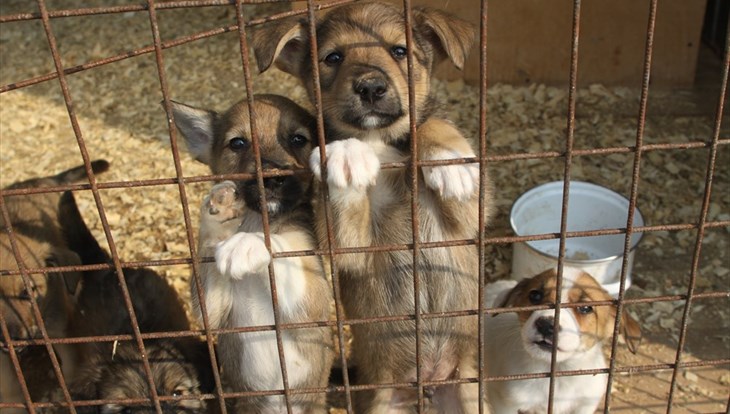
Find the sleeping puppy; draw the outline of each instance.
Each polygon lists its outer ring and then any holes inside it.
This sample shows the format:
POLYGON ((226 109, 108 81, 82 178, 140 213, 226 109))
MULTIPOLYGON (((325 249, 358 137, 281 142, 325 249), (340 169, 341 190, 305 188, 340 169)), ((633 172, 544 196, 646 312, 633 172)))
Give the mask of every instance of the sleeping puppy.
MULTIPOLYGON (((79 373, 78 380, 73 383, 70 391, 73 400, 110 400, 118 402, 104 404, 100 407, 91 405, 77 406, 76 411, 81 414, 102 413, 106 414, 145 413, 156 413, 154 406, 151 402, 124 403, 123 400, 133 400, 150 398, 149 384, 136 343, 130 342, 121 342, 113 349, 105 344, 101 346, 99 351, 90 354, 79 373)), ((197 341, 198 355, 191 354, 195 349, 181 347, 179 341, 168 339, 145 342, 145 350, 158 396, 173 397, 184 397, 180 399, 167 399, 160 402, 163 414, 206 413, 206 402, 198 398, 183 398, 200 394, 204 387, 200 380, 196 357, 205 359, 207 348, 204 343, 197 341)), ((52 412, 64 413, 68 411, 64 408, 58 408, 52 412)))
MULTIPOLYGON (((0 275, 0 310, 7 324, 10 337, 15 340, 32 339, 42 336, 31 305, 31 296, 35 298, 48 334, 50 338, 68 337, 69 320, 74 310, 74 299, 81 276, 79 272, 29 273, 30 286, 26 286, 21 275, 0 275)), ((60 193, 50 192, 24 195, 4 196, 18 251, 25 267, 31 269, 36 268, 81 265, 78 255, 69 249, 62 236, 61 225, 64 217, 58 213, 60 193)), ((31 396, 35 400, 43 399, 58 383, 53 372, 50 358, 44 346, 21 347, 15 346, 31 396)), ((0 345, 3 351, 0 355, 0 398, 4 402, 16 402, 23 401, 19 383, 9 356, 5 338, 0 336, 0 345)), ((5 189, 41 188, 61 186, 81 182, 87 178, 84 166, 79 166, 52 176, 32 179, 12 184, 5 189)), ((15 271, 19 269, 9 235, 4 230, 0 234, 0 268, 4 271, 15 271)), ((70 346, 58 344, 53 346, 61 363, 65 379, 70 381, 75 363, 74 352, 70 346)), ((97 174, 107 171, 109 164, 104 159, 92 162, 92 171, 97 174)), ((5 219, 0 215, 0 227, 6 227, 5 219)))
MULTIPOLYGON (((485 342, 484 357, 488 375, 495 376, 550 372, 555 329, 553 309, 497 314, 485 320, 485 342)), ((613 332, 616 313, 616 306, 584 306, 561 309, 556 371, 599 369, 607 367, 601 344, 610 338, 613 332)), ((547 413, 549 386, 549 378, 487 382, 488 399, 494 413, 547 413)), ((553 269, 520 281, 498 281, 486 286, 486 308, 541 305, 554 303, 557 272, 553 269)), ((553 407, 554 413, 594 413, 605 392, 607 380, 606 375, 580 375, 556 377, 553 407)), ((561 303, 570 303, 613 300, 611 296, 588 274, 579 270, 565 267, 563 275, 561 303)), ((623 333, 630 350, 635 353, 641 338, 640 326, 625 311, 621 320, 623 333)))
MULTIPOLYGON (((403 169, 380 170, 380 163, 411 161, 405 29, 403 12, 389 3, 357 3, 336 8, 317 21, 318 60, 326 136, 327 177, 334 229, 335 249, 412 243, 411 194, 411 173, 403 169)), ((468 23, 434 9, 413 9, 415 103, 417 111, 417 160, 444 160, 475 156, 469 142, 451 123, 439 115, 430 92, 431 73, 437 63, 448 58, 460 68, 474 39, 474 30, 468 23)), ((415 307, 413 253, 408 251, 336 255, 335 263, 341 279, 343 304, 349 319, 412 314, 415 307)), ((472 239, 477 235, 479 172, 477 164, 421 167, 418 176, 418 217, 420 242, 472 239)), ((456 311, 478 308, 478 256, 473 245, 444 248, 423 248, 419 254, 420 303, 423 314, 456 311)), ((354 324, 354 356, 360 383, 377 384, 416 381, 416 338, 414 321, 354 324)), ((477 317, 424 320, 421 340, 422 380, 430 381, 477 377, 477 317)), ((301 79, 312 97, 313 91, 308 29, 305 21, 290 20, 263 27, 253 34, 253 47, 261 72, 273 65, 301 79)), ((444 413, 477 412, 479 403, 476 383, 456 386, 429 387, 426 391, 437 411, 444 413)), ((414 389, 385 389, 357 393, 362 412, 407 412, 413 409, 417 395, 414 389)), ((328 248, 323 206, 318 194, 314 198, 320 246, 328 248)), ((320 154, 316 148, 309 162, 316 178, 321 180, 320 154)), ((490 187, 487 183, 487 218, 491 212, 490 187)))
MULTIPOLYGON (((149 398, 150 392, 136 342, 111 343, 102 342, 79 345, 86 357, 70 389, 73 399, 114 399, 149 398)), ((184 337, 172 339, 145 339, 145 348, 159 396, 174 396, 207 393, 213 390, 212 368, 206 344, 196 338, 184 337)), ((133 334, 132 325, 115 269, 83 271, 83 280, 70 330, 72 336, 93 336, 133 334)), ((184 308, 175 290, 154 270, 147 268, 124 268, 124 276, 139 328, 142 333, 189 331, 190 327, 184 308)), ((60 197, 59 210, 64 219, 62 229, 69 248, 76 252, 84 265, 112 262, 110 256, 99 244, 90 232, 79 211, 72 193, 67 191, 60 197)), ((163 402, 163 411, 167 413, 199 412, 207 406, 206 402, 198 399, 163 402)), ((154 407, 119 404, 102 405, 101 413, 130 412, 154 412, 154 407)), ((79 412, 97 412, 97 406, 86 406, 79 412)), ((62 395, 58 392, 55 399, 62 401, 62 395)))
MULTIPOLYGON (((213 328, 249 327, 275 324, 268 267, 272 260, 264 240, 262 212, 265 208, 269 219, 271 248, 275 252, 315 249, 310 198, 311 174, 288 174, 264 178, 266 205, 261 205, 256 178, 235 182, 225 181, 214 186, 202 204, 199 240, 200 257, 215 256, 215 263, 201 263, 201 275, 209 321, 213 328)), ((248 104, 240 102, 223 114, 173 103, 175 122, 196 158, 208 164, 214 174, 253 173, 255 169, 248 104)), ((313 117, 287 98, 270 95, 256 95, 254 108, 263 169, 283 172, 304 167, 312 149, 313 117)), ((282 390, 283 384, 275 331, 222 334, 217 341, 224 377, 235 391, 282 390)), ((318 257, 304 256, 274 259, 273 268, 275 273, 280 322, 285 323, 327 321, 332 294, 318 257)), ((330 330, 326 327, 283 330, 282 337, 289 387, 294 388, 326 387, 333 355, 330 330)), ((238 412, 270 413, 286 411, 283 395, 238 399, 238 412)), ((296 394, 291 397, 293 413, 326 412, 323 394, 296 394)), ((199 315, 198 291, 192 283, 193 304, 199 315)))

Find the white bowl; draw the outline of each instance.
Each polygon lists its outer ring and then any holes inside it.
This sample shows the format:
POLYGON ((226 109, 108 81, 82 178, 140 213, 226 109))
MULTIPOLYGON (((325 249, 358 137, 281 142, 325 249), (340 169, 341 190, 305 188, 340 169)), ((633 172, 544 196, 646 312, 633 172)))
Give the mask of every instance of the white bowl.
MULTIPOLYGON (((567 227, 568 232, 588 231, 606 229, 625 228, 628 220, 629 201, 621 195, 604 187, 585 182, 571 181, 569 193, 567 227)), ((625 234, 584 237, 573 237, 566 239, 566 248, 564 266, 581 269, 590 274, 614 297, 618 296, 625 234)), ((563 181, 556 181, 538 186, 526 192, 516 200, 511 209, 510 221, 514 233, 519 236, 539 235, 549 233, 559 233, 561 216, 563 191, 563 181)), ((518 280, 535 275, 547 269, 556 267, 559 249, 559 239, 551 239, 513 243, 512 278, 518 280)), ((635 249, 641 238, 642 233, 632 233, 625 289, 631 285, 631 269, 633 262, 635 249)), ((633 226, 644 226, 644 220, 637 208, 633 217, 633 226)))

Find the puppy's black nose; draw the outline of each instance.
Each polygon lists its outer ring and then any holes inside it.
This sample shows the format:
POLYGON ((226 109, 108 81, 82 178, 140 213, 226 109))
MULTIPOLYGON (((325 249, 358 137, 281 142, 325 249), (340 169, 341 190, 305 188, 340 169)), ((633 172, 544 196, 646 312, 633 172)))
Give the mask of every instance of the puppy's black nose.
POLYGON ((353 86, 354 91, 360 96, 361 100, 372 104, 385 96, 388 86, 384 79, 380 77, 370 77, 361 79, 355 82, 353 86))
POLYGON ((540 317, 535 322, 535 326, 538 332, 542 335, 547 339, 551 339, 554 334, 554 317, 540 317))

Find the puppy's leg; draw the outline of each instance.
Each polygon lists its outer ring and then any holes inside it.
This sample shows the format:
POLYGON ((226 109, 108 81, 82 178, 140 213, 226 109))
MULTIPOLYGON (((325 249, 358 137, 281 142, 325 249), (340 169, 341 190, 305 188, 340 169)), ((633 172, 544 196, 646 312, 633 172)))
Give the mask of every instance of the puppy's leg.
MULTIPOLYGON (((229 238, 235 233, 240 223, 240 217, 243 211, 243 203, 237 196, 235 183, 228 180, 214 186, 202 204, 199 235, 199 257, 213 257, 220 242, 229 238)), ((204 291, 210 325, 215 328, 219 328, 229 313, 232 304, 230 281, 227 277, 223 277, 217 270, 215 263, 200 263, 200 274, 205 292, 204 291)), ((196 283, 191 281, 191 298, 195 314, 201 319, 202 317, 196 283)))
MULTIPOLYGON (((458 130, 448 121, 432 117, 418 128, 418 138, 419 160, 445 160, 475 157, 475 154, 469 143, 458 130)), ((475 163, 427 167, 422 168, 426 185, 444 199, 454 199, 461 201, 471 198, 479 186, 479 165, 475 163)))
MULTIPOLYGON (((336 247, 356 247, 369 246, 373 244, 371 209, 368 191, 376 183, 380 168, 380 162, 376 153, 370 145, 354 138, 344 140, 336 141, 326 145, 327 167, 327 178, 335 233, 336 247)), ((338 255, 338 265, 353 270, 363 270, 371 267, 369 254, 338 255)), ((310 166, 316 180, 322 181, 320 150, 315 148, 310 158, 310 166)))

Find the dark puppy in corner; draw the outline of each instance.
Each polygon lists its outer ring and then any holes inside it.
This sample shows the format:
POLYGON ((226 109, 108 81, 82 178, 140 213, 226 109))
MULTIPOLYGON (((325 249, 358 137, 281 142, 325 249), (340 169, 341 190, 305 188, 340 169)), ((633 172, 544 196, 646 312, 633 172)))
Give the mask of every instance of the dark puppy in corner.
MULTIPOLYGON (((388 3, 361 2, 334 8, 316 21, 319 78, 327 140, 327 183, 331 203, 336 249, 413 243, 411 202, 412 196, 411 175, 408 169, 380 170, 381 163, 408 162, 415 156, 419 160, 444 160, 475 157, 475 151, 459 130, 438 113, 431 91, 431 74, 436 63, 448 59, 461 68, 474 39, 474 29, 467 23, 439 10, 413 8, 413 73, 417 131, 417 154, 411 154, 407 52, 405 20, 402 10, 388 3)), ((402 251, 339 255, 334 259, 340 274, 344 308, 350 319, 414 314, 415 305, 413 252, 402 251)), ((417 214, 421 242, 473 239, 478 234, 478 206, 479 170, 476 163, 421 167, 418 172, 417 214)), ((475 246, 422 248, 418 257, 419 301, 423 314, 478 309, 478 258, 475 246)), ((353 352, 361 383, 376 384, 416 382, 416 334, 413 320, 353 325, 353 352)), ((477 377, 477 316, 424 320, 420 343, 423 381, 432 381, 477 377)), ((253 46, 260 71, 274 66, 299 78, 313 98, 312 65, 308 23, 292 18, 263 26, 253 33, 253 46)), ((476 383, 426 388, 434 410, 443 413, 476 413, 480 407, 476 383)), ((385 388, 356 394, 363 412, 412 412, 416 401, 416 390, 385 388)), ((315 211, 321 248, 329 248, 321 196, 314 195, 315 211)), ((321 181, 320 151, 316 148, 309 162, 316 178, 321 181)), ((485 215, 488 219, 492 210, 490 183, 486 183, 485 215)))
MULTIPOLYGON (((185 398, 194 395, 213 391, 212 370, 207 345, 196 338, 185 337, 145 340, 145 347, 158 395, 184 398, 162 402, 164 413, 179 413, 202 412, 206 409, 206 402, 197 398, 185 398)), ((73 399, 137 399, 150 397, 149 386, 136 342, 85 344, 84 349, 87 356, 71 388, 73 399)), ((77 311, 72 322, 72 331, 75 336, 91 336, 129 334, 133 331, 115 269, 83 272, 83 285, 78 297, 77 311)), ((123 271, 140 331, 144 333, 183 331, 191 330, 183 306, 173 288, 156 272, 147 268, 128 268, 123 271)), ((83 264, 111 263, 111 259, 90 232, 79 212, 72 193, 68 192, 61 197, 60 212, 65 218, 63 229, 70 248, 77 252, 83 264)), ((154 407, 135 404, 106 404, 100 410, 106 413, 124 412, 126 408, 135 412, 155 412, 154 407)), ((87 406, 79 412, 97 412, 95 406, 87 406)))
MULTIPOLYGON (((17 272, 20 268, 15 253, 19 255, 26 269, 80 265, 81 261, 77 254, 70 249, 62 236, 61 225, 65 218, 59 212, 60 192, 3 196, 10 220, 8 224, 0 215, 0 227, 12 226, 15 239, 16 253, 7 232, 0 231, 0 270, 17 272)), ((81 273, 72 271, 36 273, 27 275, 31 285, 26 285, 21 275, 0 275, 0 310, 7 324, 11 340, 36 339, 42 336, 32 308, 31 297, 35 297, 49 338, 68 337, 69 321, 74 311, 74 304, 81 273)), ((52 390, 58 387, 46 346, 21 347, 16 345, 15 349, 32 399, 36 401, 44 400, 52 390)), ((5 402, 23 402, 20 385, 8 354, 8 345, 0 335, 0 399, 5 402)), ((12 184, 5 190, 55 187, 81 182, 87 178, 85 167, 79 166, 52 176, 32 179, 12 184)), ((58 344, 53 347, 59 360, 66 382, 73 378, 76 359, 73 347, 65 344, 58 344)), ((104 160, 98 160, 91 163, 92 171, 96 174, 104 173, 110 165, 104 160)))

